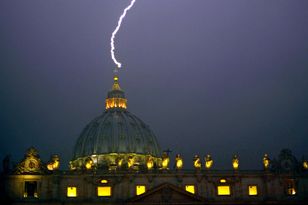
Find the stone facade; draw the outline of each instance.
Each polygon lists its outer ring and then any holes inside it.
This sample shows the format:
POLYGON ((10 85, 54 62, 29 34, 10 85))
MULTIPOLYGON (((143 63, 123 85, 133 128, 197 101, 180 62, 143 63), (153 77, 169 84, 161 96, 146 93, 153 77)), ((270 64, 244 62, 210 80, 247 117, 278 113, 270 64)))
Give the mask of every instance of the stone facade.
MULTIPOLYGON (((184 170, 161 170, 157 169, 149 171, 139 171, 133 170, 119 171, 97 170, 93 169, 89 170, 61 171, 59 170, 49 171, 38 166, 36 170, 32 164, 30 170, 26 167, 29 159, 26 156, 15 169, 5 174, 2 174, 1 182, 4 195, 6 199, 6 203, 17 204, 129 204, 244 204, 304 204, 308 202, 308 173, 306 169, 300 167, 300 163, 296 159, 289 150, 283 150, 271 168, 266 170, 254 170, 249 171, 239 170, 206 170, 202 169, 184 170), (107 192, 98 193, 98 187, 107 187, 107 192), (69 194, 68 189, 76 190, 69 194), (291 163, 285 167, 286 160, 291 163), (137 186, 141 188, 141 192, 138 193, 137 186), (23 172, 20 173, 21 165, 23 172), (290 157, 294 160, 289 161, 290 157)), ((30 156, 31 159, 35 165, 36 159, 30 156)), ((29 157, 29 153, 25 155, 29 157)))

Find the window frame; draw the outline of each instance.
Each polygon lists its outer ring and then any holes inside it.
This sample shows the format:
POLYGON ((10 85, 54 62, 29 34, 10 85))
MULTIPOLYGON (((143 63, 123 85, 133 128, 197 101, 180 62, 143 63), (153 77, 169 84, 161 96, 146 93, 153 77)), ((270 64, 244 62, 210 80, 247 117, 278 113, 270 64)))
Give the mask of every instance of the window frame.
POLYGON ((296 181, 295 179, 287 179, 285 182, 284 193, 285 191, 286 196, 291 197, 293 197, 297 195, 297 190, 298 192, 296 181), (293 194, 291 193, 290 195, 289 190, 292 189, 293 189, 295 193, 293 194))
POLYGON ((297 189, 295 183, 293 182, 290 183, 288 182, 285 188, 285 194, 290 197, 297 195, 297 189), (294 194, 292 193, 290 193, 290 191, 295 192, 294 194), (290 185, 292 186, 289 186, 290 185))
POLYGON ((24 187, 23 198, 31 198, 29 199, 39 198, 38 195, 39 195, 38 192, 38 180, 25 180, 24 183, 24 187), (33 196, 28 196, 27 183, 35 183, 36 186, 35 187, 33 194, 33 196), (26 194, 27 192, 27 196, 26 194))

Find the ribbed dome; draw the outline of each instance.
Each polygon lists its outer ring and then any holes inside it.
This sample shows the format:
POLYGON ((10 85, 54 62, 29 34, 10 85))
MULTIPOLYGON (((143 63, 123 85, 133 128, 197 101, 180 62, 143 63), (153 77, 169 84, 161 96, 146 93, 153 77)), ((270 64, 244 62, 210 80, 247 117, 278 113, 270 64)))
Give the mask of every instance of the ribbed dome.
POLYGON ((100 154, 117 153, 127 153, 148 154, 159 157, 160 153, 160 149, 155 136, 148 126, 137 117, 131 113, 123 109, 110 109, 105 111, 102 115, 93 120, 85 127, 77 141, 74 151, 74 158, 76 159, 82 157, 100 154))
POLYGON ((161 153, 159 145, 154 134, 144 122, 134 115, 126 110, 127 106, 127 100, 125 97, 124 91, 120 88, 117 75, 116 77, 115 75, 112 90, 108 92, 106 100, 106 109, 103 114, 91 121, 84 129, 78 139, 74 148, 73 159, 70 163, 71 169, 82 169, 90 159, 97 167, 110 167, 115 165, 119 161, 123 161, 124 164, 133 159, 134 163, 139 166, 143 166, 151 156, 154 159, 155 163, 159 163, 160 159, 159 157, 161 153))

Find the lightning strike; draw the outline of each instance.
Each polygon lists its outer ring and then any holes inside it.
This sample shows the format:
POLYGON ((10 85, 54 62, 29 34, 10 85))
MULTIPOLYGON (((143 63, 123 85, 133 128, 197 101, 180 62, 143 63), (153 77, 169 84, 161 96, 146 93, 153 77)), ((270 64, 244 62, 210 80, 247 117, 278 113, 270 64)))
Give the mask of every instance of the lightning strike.
POLYGON ((121 63, 116 59, 114 51, 115 51, 115 47, 114 42, 115 37, 121 26, 122 22, 126 15, 127 11, 131 9, 133 6, 136 0, 131 0, 130 4, 125 8, 123 12, 118 21, 117 27, 116 28, 113 32, 111 38, 111 57, 114 62, 117 66, 119 68, 121 68, 121 63))

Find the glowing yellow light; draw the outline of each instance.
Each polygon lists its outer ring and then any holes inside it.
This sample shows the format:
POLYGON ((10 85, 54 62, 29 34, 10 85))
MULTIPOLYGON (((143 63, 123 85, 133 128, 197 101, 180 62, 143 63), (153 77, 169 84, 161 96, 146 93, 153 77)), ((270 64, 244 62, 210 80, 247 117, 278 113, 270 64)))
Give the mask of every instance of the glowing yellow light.
POLYGON ((166 158, 162 160, 162 168, 164 169, 168 169, 169 162, 169 158, 166 158))
POLYGON ((105 197, 107 196, 111 196, 111 187, 109 186, 101 186, 97 187, 97 196, 105 197))
POLYGON ((136 188, 136 195, 140 195, 146 192, 146 186, 142 185, 137 185, 136 188))
POLYGON ((223 195, 221 196, 226 195, 230 195, 230 186, 224 186, 226 185, 222 186, 218 186, 217 188, 217 191, 218 195, 223 195))
POLYGON ((211 157, 212 156, 208 154, 207 156, 206 154, 205 161, 205 165, 206 169, 210 169, 213 165, 213 161, 211 157))
POLYGON ((60 164, 59 161, 55 161, 53 164, 53 168, 56 169, 58 169, 60 164))
POLYGON ((60 164, 58 155, 53 155, 50 162, 47 164, 47 169, 51 171, 53 170, 57 170, 58 169, 60 164))
POLYGON ((116 76, 114 76, 114 81, 118 81, 118 77, 116 76))
POLYGON ((129 156, 128 159, 128 168, 132 168, 134 164, 135 161, 133 156, 129 156))
POLYGON ((233 167, 236 171, 238 169, 239 165, 239 163, 235 161, 234 163, 233 161, 233 167))
POLYGON ((238 155, 234 155, 232 162, 233 169, 236 170, 239 168, 239 160, 237 156, 238 155))
POLYGON ((109 186, 98 186, 97 189, 97 196, 104 197, 112 196, 111 195, 111 187, 109 186))
POLYGON ((268 169, 270 164, 270 160, 267 154, 265 154, 263 158, 263 165, 265 169, 268 169))
POLYGON ((176 165, 177 169, 182 169, 183 165, 183 161, 184 160, 180 159, 176 162, 176 165))
POLYGON ((153 158, 152 157, 148 157, 146 165, 147 165, 147 169, 150 170, 153 168, 154 164, 153 158))
POLYGON ((85 166, 87 170, 88 169, 91 169, 92 167, 92 163, 88 162, 87 162, 85 166))
POLYGON ((258 195, 257 186, 255 185, 252 185, 248 186, 248 193, 250 196, 254 196, 258 195))
POLYGON ((287 190, 287 194, 290 195, 295 195, 296 193, 296 191, 294 187, 289 187, 287 190))
POLYGON ((226 179, 220 179, 220 183, 226 183, 226 179))
MULTIPOLYGON (((153 167, 154 169, 157 165, 158 170, 161 166, 161 157, 154 157, 154 156, 135 153, 109 153, 107 154, 99 154, 96 156, 97 160, 97 163, 95 163, 95 157, 93 160, 93 165, 92 169, 99 165, 102 161, 103 160, 108 161, 108 164, 106 164, 110 170, 123 170, 128 168, 127 163, 129 157, 132 156, 134 157, 134 165, 132 169, 136 170, 140 169, 141 166, 147 169, 146 164, 148 160, 150 156, 151 157, 153 162, 153 167), (121 167, 118 167, 118 161, 119 159, 123 159, 121 167)), ((80 158, 77 160, 70 162, 71 167, 75 167, 75 169, 81 170, 86 169, 85 167, 85 163, 89 157, 82 157, 84 158, 80 158)), ((99 183, 100 179, 105 178, 106 177, 102 176, 98 181, 99 183)))
POLYGON ((54 170, 58 169, 59 167, 59 161, 55 161, 55 162, 50 163, 47 165, 47 169, 51 171, 54 170))
POLYGON ((89 170, 90 169, 91 169, 94 164, 92 159, 90 157, 86 159, 85 164, 85 168, 89 170))
POLYGON ((308 163, 305 159, 303 162, 303 167, 306 171, 308 168, 308 163))
POLYGON ((107 98, 105 102, 106 105, 105 106, 106 109, 115 108, 117 107, 125 109, 127 108, 127 100, 124 98, 107 98))
POLYGON ((53 170, 53 165, 51 164, 47 164, 47 169, 51 171, 53 170))
POLYGON ((67 187, 67 197, 77 197, 77 187, 67 187))
POLYGON ((117 166, 120 167, 121 167, 123 163, 123 159, 117 159, 117 166))
POLYGON ((186 185, 185 188, 186 191, 191 193, 194 194, 195 194, 195 186, 193 185, 186 185))
POLYGON ((166 170, 168 170, 168 167, 170 159, 167 153, 165 152, 163 152, 162 156, 161 169, 166 170))
POLYGON ((195 155, 193 162, 194 166, 196 169, 200 169, 202 165, 201 162, 200 157, 197 155, 195 155))
POLYGON ((105 184, 109 182, 107 181, 109 180, 103 179, 99 182, 105 184))
POLYGON ((176 160, 175 158, 176 162, 176 169, 182 169, 183 165, 183 161, 180 155, 178 153, 176 156, 176 160))

